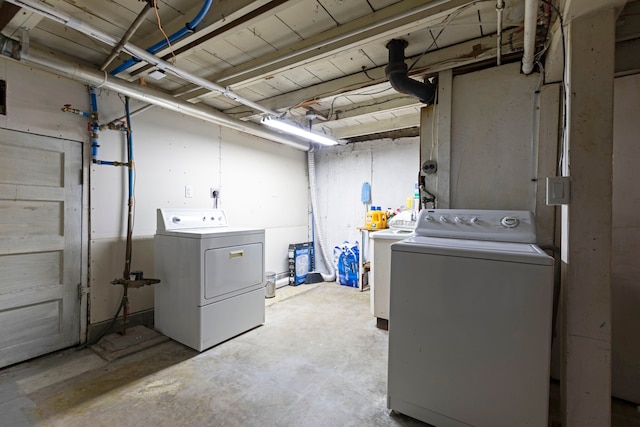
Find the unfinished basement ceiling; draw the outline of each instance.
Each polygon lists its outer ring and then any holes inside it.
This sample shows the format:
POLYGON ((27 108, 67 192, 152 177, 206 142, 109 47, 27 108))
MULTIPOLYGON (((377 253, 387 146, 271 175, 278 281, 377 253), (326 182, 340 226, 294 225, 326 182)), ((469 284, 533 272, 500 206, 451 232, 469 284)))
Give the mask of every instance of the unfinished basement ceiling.
MULTIPOLYGON (((406 64, 411 65, 410 76, 419 80, 444 69, 490 60, 496 56, 497 36, 496 1, 442 0, 438 1, 416 0, 215 0, 203 20, 192 33, 156 53, 178 67, 230 89, 241 96, 302 123, 309 108, 318 113, 313 125, 315 130, 343 139, 414 128, 418 125, 420 104, 416 98, 395 92, 387 81, 384 71, 388 61, 387 42, 396 37, 408 41, 406 64)), ((0 7, 0 21, 3 35, 20 40, 22 27, 29 28, 30 45, 71 57, 74 61, 99 69, 113 48, 82 33, 5 1, 0 7)), ((157 68, 140 61, 116 77, 158 88, 180 99, 195 103, 202 103, 241 120, 259 121, 261 113, 218 93, 200 88, 169 73, 158 81, 148 75, 157 68)), ((139 0, 45 0, 45 4, 120 39, 147 3, 139 0)), ((524 0, 506 0, 503 16, 502 58, 518 57, 522 48, 522 24, 524 16, 524 0)), ((157 0, 158 14, 165 33, 171 35, 193 19, 203 7, 204 0, 157 0)), ((146 49, 164 38, 159 28, 155 10, 151 8, 130 41, 138 47, 146 49)), ((106 69, 111 71, 131 57, 121 53, 106 69)))

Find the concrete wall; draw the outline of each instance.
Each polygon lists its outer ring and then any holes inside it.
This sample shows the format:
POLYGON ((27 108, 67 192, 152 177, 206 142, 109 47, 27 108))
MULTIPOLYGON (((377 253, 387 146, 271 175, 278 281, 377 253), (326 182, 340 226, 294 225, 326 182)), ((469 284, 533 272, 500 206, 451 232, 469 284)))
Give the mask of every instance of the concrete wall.
MULTIPOLYGON (((221 207, 225 209, 232 225, 262 227, 266 229, 266 270, 286 272, 288 243, 309 240, 308 199, 308 179, 305 153, 288 147, 157 108, 152 109, 133 117, 134 153, 136 167, 135 220, 132 269, 144 271, 146 277, 153 277, 153 237, 156 227, 156 209, 163 207, 207 208, 214 206, 209 194, 210 186, 221 189, 221 207), (193 198, 185 198, 185 185, 193 186, 193 198)), ((124 168, 89 164, 87 119, 59 111, 64 103, 85 111, 89 111, 89 98, 86 86, 9 60, 0 60, 0 78, 7 79, 9 115, 0 117, 1 127, 85 142, 86 172, 89 176, 90 221, 89 270, 90 283, 89 322, 94 323, 109 320, 119 305, 123 288, 109 284, 113 279, 122 277, 124 266, 124 243, 126 232, 126 198, 128 193, 124 168)), ((124 134, 104 130, 100 135, 99 158, 105 160, 126 161, 124 134)), ((98 100, 101 122, 107 122, 124 115, 123 102, 115 93, 98 90, 98 100)), ((153 308, 153 287, 146 287, 129 291, 130 311, 134 313, 153 308)), ((132 101, 130 110, 134 111, 142 105, 132 101)))
POLYGON ((640 343, 637 326, 640 322, 640 266, 638 259, 640 252, 640 173, 637 163, 640 158, 640 146, 637 141, 640 130, 640 124, 637 119, 640 108, 640 74, 615 79, 614 88, 613 194, 612 239, 612 335, 613 347, 612 358, 612 395, 640 404, 640 343))
POLYGON ((346 240, 352 243, 361 239, 358 227, 364 227, 368 206, 361 203, 361 189, 364 182, 371 183, 371 197, 372 205, 395 209, 406 205, 407 198, 412 197, 419 168, 419 141, 417 137, 394 140, 389 139, 351 144, 344 146, 324 147, 316 151, 315 156, 316 160, 318 204, 323 223, 327 247, 331 258, 334 247, 346 240))

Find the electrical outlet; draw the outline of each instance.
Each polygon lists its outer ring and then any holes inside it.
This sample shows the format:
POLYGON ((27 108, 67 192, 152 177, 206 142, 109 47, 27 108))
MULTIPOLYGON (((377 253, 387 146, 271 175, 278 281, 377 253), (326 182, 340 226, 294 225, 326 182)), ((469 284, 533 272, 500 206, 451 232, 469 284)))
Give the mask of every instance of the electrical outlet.
POLYGON ((210 198, 219 198, 220 196, 220 191, 218 188, 214 187, 210 187, 210 198))
POLYGON ((185 185, 185 198, 192 198, 193 196, 193 186, 191 185, 185 185))

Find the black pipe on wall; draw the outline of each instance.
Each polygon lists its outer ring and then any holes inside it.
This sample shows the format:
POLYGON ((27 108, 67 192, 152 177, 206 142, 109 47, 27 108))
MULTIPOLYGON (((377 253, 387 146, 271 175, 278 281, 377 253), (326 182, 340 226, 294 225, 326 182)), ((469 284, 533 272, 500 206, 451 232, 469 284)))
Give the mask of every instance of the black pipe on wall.
POLYGON ((408 77, 408 68, 404 61, 405 59, 405 49, 408 45, 408 41, 401 39, 392 39, 386 46, 389 52, 389 62, 385 70, 386 77, 396 91, 413 96, 428 105, 433 104, 436 92, 436 86, 428 81, 423 83, 408 77))

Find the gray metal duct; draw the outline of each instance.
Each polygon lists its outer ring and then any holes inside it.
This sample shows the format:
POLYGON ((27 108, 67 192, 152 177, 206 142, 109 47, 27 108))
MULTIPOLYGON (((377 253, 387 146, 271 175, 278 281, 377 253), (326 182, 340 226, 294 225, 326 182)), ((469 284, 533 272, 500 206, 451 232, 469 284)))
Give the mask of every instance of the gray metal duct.
POLYGON ((408 77, 408 68, 405 62, 405 48, 409 45, 407 41, 400 39, 392 39, 386 46, 389 53, 389 62, 385 70, 386 76, 393 88, 398 92, 410 95, 418 99, 422 102, 428 105, 433 104, 437 87, 429 82, 422 83, 412 78, 408 77))
POLYGON ((284 144, 303 151, 309 151, 310 144, 282 134, 272 132, 254 122, 243 122, 209 107, 199 104, 198 105, 179 100, 161 91, 151 88, 138 85, 115 77, 111 77, 107 73, 62 59, 51 52, 45 52, 30 46, 26 52, 21 51, 21 42, 0 35, 1 54, 27 63, 83 83, 114 91, 138 100, 156 105, 183 114, 263 138, 284 144))

